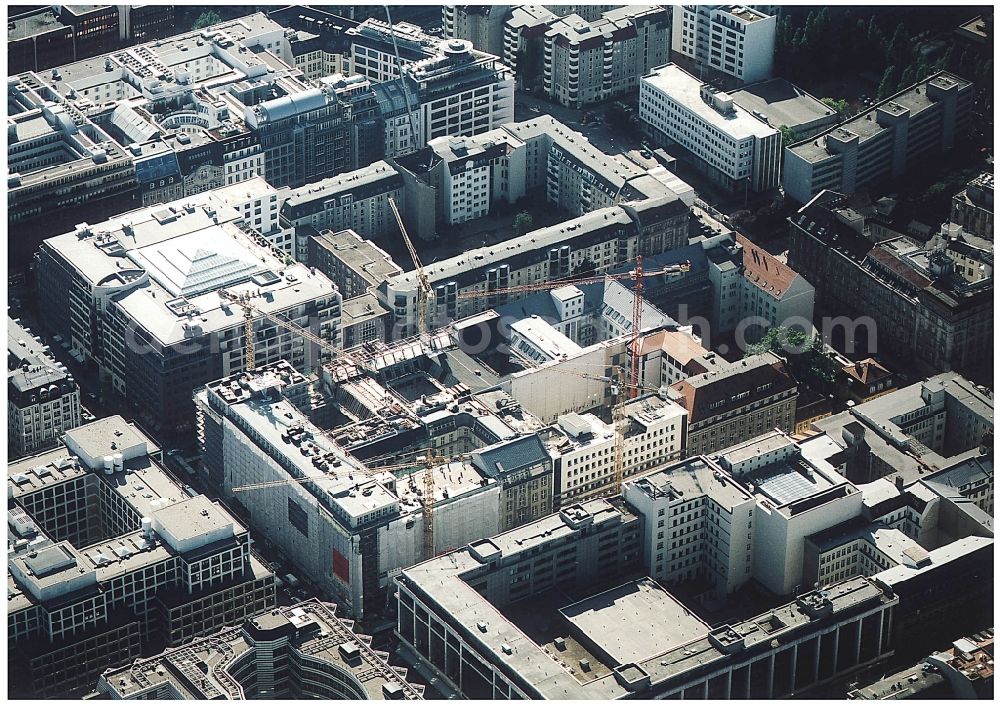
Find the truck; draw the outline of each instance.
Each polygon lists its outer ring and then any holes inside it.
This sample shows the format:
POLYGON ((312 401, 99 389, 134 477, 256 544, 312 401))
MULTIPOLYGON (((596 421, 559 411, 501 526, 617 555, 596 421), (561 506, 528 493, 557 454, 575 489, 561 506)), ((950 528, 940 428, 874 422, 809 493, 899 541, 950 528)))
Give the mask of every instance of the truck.
POLYGON ((293 575, 294 574, 288 573, 283 578, 285 584, 290 588, 295 588, 299 586, 300 582, 298 578, 293 575))

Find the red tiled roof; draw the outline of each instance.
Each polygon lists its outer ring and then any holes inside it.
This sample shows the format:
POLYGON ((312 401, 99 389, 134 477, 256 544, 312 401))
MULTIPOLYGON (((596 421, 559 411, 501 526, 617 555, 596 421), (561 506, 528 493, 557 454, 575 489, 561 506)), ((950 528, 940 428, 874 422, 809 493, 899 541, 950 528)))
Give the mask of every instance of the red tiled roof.
POLYGON ((643 337, 640 355, 647 355, 655 351, 662 350, 683 365, 687 365, 690 360, 709 352, 689 335, 681 331, 669 331, 665 330, 643 337))
POLYGON ((892 373, 873 358, 869 358, 857 362, 851 365, 844 366, 843 370, 851 377, 865 385, 875 382, 890 376, 892 373))
POLYGON ((744 277, 760 288, 779 298, 791 285, 797 273, 779 260, 772 254, 761 248, 741 234, 737 232, 736 237, 743 250, 744 277))
POLYGON ((770 364, 761 364, 746 360, 733 363, 718 371, 711 371, 675 383, 671 387, 682 395, 682 399, 678 402, 687 409, 689 423, 694 423, 748 406, 779 393, 797 388, 796 382, 787 371, 783 361, 776 359, 770 364), (700 379, 701 385, 693 385, 691 381, 696 378, 700 379), (750 393, 739 399, 732 399, 745 392, 750 393), (760 388, 769 384, 764 390, 760 388))

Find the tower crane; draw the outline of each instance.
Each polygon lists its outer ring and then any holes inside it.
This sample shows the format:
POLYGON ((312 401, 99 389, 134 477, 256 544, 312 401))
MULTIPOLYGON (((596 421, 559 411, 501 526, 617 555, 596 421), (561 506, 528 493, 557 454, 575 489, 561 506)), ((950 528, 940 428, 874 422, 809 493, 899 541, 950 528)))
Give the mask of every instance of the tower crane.
POLYGON ((388 201, 396 220, 406 246, 414 265, 418 281, 416 304, 417 308, 416 315, 416 328, 418 336, 422 338, 425 333, 430 329, 428 302, 431 292, 431 286, 415 247, 407 232, 403 219, 393 198, 389 196, 388 201))
POLYGON ((606 274, 593 276, 564 278, 485 291, 466 291, 457 293, 457 299, 469 299, 495 295, 525 293, 543 291, 571 285, 601 283, 607 279, 618 280, 630 279, 685 272, 690 271, 690 261, 686 261, 654 270, 644 272, 641 268, 641 257, 637 257, 637 268, 626 273, 606 274))
POLYGON ((275 325, 285 329, 315 344, 335 357, 347 358, 350 362, 354 360, 353 356, 345 352, 329 341, 298 325, 293 322, 263 311, 252 303, 253 293, 247 291, 236 293, 225 290, 219 290, 220 297, 227 301, 237 304, 243 309, 244 317, 244 369, 252 372, 255 368, 255 340, 253 322, 260 317, 275 325))
MULTIPOLYGON (((658 392, 660 389, 628 381, 624 366, 615 365, 611 368, 615 371, 611 376, 590 374, 574 370, 563 369, 555 365, 548 369, 552 372, 575 375, 587 379, 609 383, 614 401, 612 405, 612 424, 615 433, 613 479, 609 495, 613 496, 621 493, 621 488, 624 478, 624 408, 626 400, 625 390, 632 390, 632 398, 640 391, 651 391, 658 392)), ((530 364, 535 365, 534 361, 524 359, 530 364)))

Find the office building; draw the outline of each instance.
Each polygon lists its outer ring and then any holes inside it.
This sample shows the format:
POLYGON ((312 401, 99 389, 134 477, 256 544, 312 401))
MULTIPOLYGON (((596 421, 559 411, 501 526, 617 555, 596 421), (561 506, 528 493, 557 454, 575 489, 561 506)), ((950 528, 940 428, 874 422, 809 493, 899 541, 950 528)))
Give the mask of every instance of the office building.
POLYGON ((873 188, 886 179, 898 177, 924 158, 950 150, 966 133, 972 121, 973 86, 970 82, 946 72, 938 73, 870 107, 864 112, 815 137, 785 148, 783 186, 785 194, 804 205, 825 189, 851 194, 873 188))
POLYGON ((28 71, 40 71, 73 61, 75 56, 73 28, 61 22, 52 8, 35 8, 29 11, 8 15, 8 74, 13 75, 28 71))
POLYGON ((992 624, 994 538, 970 536, 930 551, 919 564, 902 563, 875 574, 871 580, 890 590, 899 597, 899 607, 893 625, 893 639, 899 657, 916 658, 925 654, 943 639, 956 639, 980 629, 982 624, 992 624))
POLYGON ((337 73, 348 74, 351 53, 349 41, 346 36, 346 30, 358 26, 358 21, 318 8, 299 5, 292 5, 269 10, 268 17, 282 26, 293 30, 288 36, 294 66, 302 72, 304 78, 310 81, 337 73))
POLYGON ((357 169, 383 157, 384 132, 378 112, 378 104, 369 82, 364 77, 335 74, 319 79, 320 86, 310 87, 247 107, 244 116, 248 127, 255 132, 263 148, 265 173, 271 185, 297 187, 336 175, 341 172, 357 169))
POLYGON ((497 5, 471 6, 442 5, 442 25, 445 37, 469 41, 476 50, 499 56, 504 55, 504 37, 505 23, 512 10, 516 10, 516 6, 497 5))
POLYGON ((344 351, 350 351, 370 343, 381 343, 388 340, 391 326, 391 312, 379 302, 378 298, 372 291, 344 300, 341 315, 341 329, 342 347, 344 351))
POLYGON ((361 168, 299 187, 286 193, 280 209, 280 220, 282 228, 295 230, 298 249, 302 256, 296 258, 303 262, 308 255, 308 237, 303 235, 302 226, 309 226, 317 230, 345 231, 352 230, 366 240, 384 242, 390 235, 398 237, 398 227, 389 204, 390 197, 403 209, 403 180, 396 170, 384 161, 379 160, 361 168))
POLYGON ((596 21, 588 21, 575 13, 553 20, 544 34, 542 60, 544 93, 549 99, 568 107, 579 108, 613 98, 635 89, 640 78, 654 67, 664 65, 669 59, 669 45, 671 33, 671 9, 659 6, 628 6, 606 11, 596 21))
MULTIPOLYGON (((557 416, 555 424, 541 433, 554 461, 555 507, 562 507, 615 493, 615 428, 593 414, 572 412, 557 416)), ((628 479, 679 460, 686 432, 686 415, 682 408, 655 394, 646 394, 623 404, 623 428, 622 479, 628 479)))
POLYGON ((427 34, 418 26, 403 21, 392 25, 369 17, 359 24, 345 30, 344 37, 348 45, 347 63, 349 71, 344 73, 360 75, 374 83, 386 82, 400 77, 400 68, 397 64, 395 51, 399 51, 399 63, 404 67, 418 60, 434 57, 441 40, 427 34))
POLYGON ((993 207, 994 176, 990 173, 984 173, 971 181, 964 190, 955 195, 952 200, 950 222, 961 226, 964 232, 977 237, 992 241, 993 237, 993 207))
POLYGON ((806 562, 806 538, 853 519, 862 514, 863 494, 828 462, 809 453, 784 432, 773 431, 719 452, 714 461, 756 499, 752 534, 753 552, 753 578, 776 596, 797 595, 804 587, 812 585, 806 562))
POLYGON ((857 405, 846 411, 814 423, 813 427, 822 432, 843 454, 844 474, 855 482, 866 483, 887 476, 900 475, 907 484, 919 479, 925 472, 944 470, 969 454, 978 454, 981 445, 992 445, 988 438, 993 428, 993 401, 987 392, 955 373, 944 373, 857 405))
POLYGON ((62 5, 55 8, 59 22, 73 29, 73 43, 75 58, 87 58, 115 49, 119 42, 119 5, 62 5))
POLYGON ((551 462, 532 441, 514 442, 521 434, 498 415, 520 410, 515 403, 506 413, 494 406, 492 411, 460 388, 446 387, 428 372, 414 378, 414 359, 404 357, 409 347, 386 352, 370 360, 371 376, 351 372, 335 364, 322 373, 327 396, 337 401, 348 422, 331 435, 312 424, 291 401, 305 392, 310 382, 285 363, 259 368, 252 377, 244 374, 214 382, 197 393, 199 435, 208 481, 251 515, 260 531, 321 590, 335 596, 346 613, 357 618, 370 618, 385 610, 385 589, 396 570, 428 558, 424 549, 424 473, 434 473, 433 544, 437 552, 496 533, 503 523, 518 522, 524 506, 530 508, 526 518, 551 511, 551 462), (444 459, 432 469, 414 458, 412 469, 397 468, 397 476, 363 460, 387 455, 412 459, 425 448, 434 448, 444 459), (437 391, 409 401, 410 388, 437 391), (479 461, 460 458, 476 450, 479 461))
POLYGON ((102 671, 232 625, 275 604, 274 576, 251 552, 248 531, 221 506, 177 483, 159 465, 160 450, 140 431, 120 417, 109 417, 65 432, 64 446, 8 466, 8 561, 9 667, 12 697, 77 697, 91 690, 102 671))
POLYGON ((816 304, 846 317, 866 317, 859 321, 838 323, 861 351, 915 361, 925 373, 971 368, 992 359, 993 315, 992 253, 988 243, 948 227, 921 247, 905 236, 896 236, 873 243, 873 227, 870 221, 848 207, 845 196, 826 190, 790 217, 789 266, 817 285, 816 304))
MULTIPOLYGON (((661 253, 683 245, 687 236, 689 208, 659 179, 591 147, 584 137, 548 116, 506 126, 489 135, 438 142, 429 152, 396 162, 404 174, 406 202, 426 211, 413 217, 420 223, 450 219, 464 220, 488 213, 492 204, 545 188, 546 199, 580 217, 497 244, 479 248, 424 267, 437 293, 432 305, 436 322, 463 318, 518 298, 514 295, 489 296, 489 290, 569 276, 585 259, 596 264, 598 271, 643 256, 661 253), (482 291, 482 299, 471 295, 482 291)), ((416 276, 413 271, 391 278, 379 290, 384 304, 393 310, 402 338, 413 332, 416 301, 416 276)))
POLYGON ((7 389, 8 427, 8 457, 17 457, 30 454, 53 445, 64 432, 81 424, 80 390, 73 376, 69 374, 64 366, 53 358, 49 349, 18 321, 8 317, 8 385, 7 389))
POLYGON ((416 96, 419 102, 417 113, 418 137, 413 149, 418 149, 438 137, 460 135, 478 135, 513 121, 514 109, 514 73, 495 56, 475 51, 468 41, 452 39, 440 43, 434 56, 414 62, 404 68, 401 80, 405 81, 410 95, 416 96))
MULTIPOLYGON (((308 236, 308 254, 305 262, 325 274, 337 287, 346 301, 360 296, 377 287, 387 278, 403 272, 389 255, 369 239, 363 239, 355 230, 342 230, 338 232, 324 231, 308 236)), ((309 231, 306 227, 296 232, 309 231)))
MULTIPOLYGON (((95 225, 81 224, 75 231, 44 241, 36 264, 40 286, 51 294, 42 300, 42 316, 50 330, 62 336, 76 360, 95 363, 102 380, 128 401, 150 426, 172 432, 191 428, 191 390, 212 380, 244 369, 244 320, 242 307, 221 294, 251 293, 251 304, 259 311, 300 325, 336 345, 342 296, 326 277, 294 262, 254 229, 255 215, 276 223, 278 215, 277 195, 266 190, 247 195, 243 183, 164 205, 141 209, 95 225)), ((310 372, 328 352, 290 332, 261 318, 254 322, 256 364, 288 358, 299 368, 310 372)))
POLYGON ((138 660, 130 666, 109 670, 100 676, 96 692, 101 697, 122 700, 151 699, 182 699, 189 700, 273 698, 372 699, 420 699, 424 687, 406 682, 406 669, 389 665, 386 653, 372 648, 372 638, 354 632, 352 621, 337 617, 337 606, 314 599, 250 617, 243 624, 158 655, 138 660))
POLYGON ((746 191, 763 192, 778 188, 781 175, 781 133, 735 103, 732 96, 704 83, 674 64, 668 64, 642 76, 640 81, 639 118, 647 134, 658 144, 674 153, 679 146, 683 151, 681 157, 689 156, 694 166, 727 191, 738 193, 746 191))
POLYGON ((729 93, 737 106, 776 129, 789 128, 799 140, 808 138, 828 127, 835 125, 838 121, 838 114, 823 102, 783 78, 774 78, 749 85, 729 93))
POLYGON ((643 519, 643 555, 651 577, 667 585, 684 582, 703 581, 711 586, 704 594, 711 598, 722 598, 734 592, 751 578, 753 563, 753 543, 750 539, 756 499, 711 461, 703 457, 693 457, 624 484, 622 497, 643 519))
POLYGON ((670 385, 671 395, 688 412, 688 430, 685 454, 689 456, 709 454, 753 438, 772 429, 793 430, 798 386, 786 369, 784 362, 771 353, 757 355, 732 363, 719 359, 715 353, 709 353, 697 362, 707 370, 670 385))
POLYGON ((32 73, 10 78, 8 90, 8 222, 12 225, 49 216, 65 208, 123 199, 131 194, 137 186, 136 170, 132 157, 103 130, 32 73))
POLYGON ((273 698, 300 699, 309 698, 363 700, 420 699, 424 687, 407 682, 407 669, 389 665, 387 654, 372 647, 372 638, 353 631, 353 622, 337 617, 337 605, 312 600, 248 617, 242 626, 229 628, 176 649, 167 650, 158 655, 137 660, 131 665, 103 672, 95 691, 101 697, 119 700, 172 699, 192 700, 273 698))
POLYGON ((719 75, 735 79, 743 83, 752 83, 772 77, 777 25, 777 16, 739 5, 682 5, 674 7, 671 50, 685 59, 700 76, 708 78, 719 75))
POLYGON ((762 615, 711 628, 650 578, 629 579, 629 569, 640 569, 640 524, 626 507, 596 500, 564 508, 560 513, 404 570, 396 580, 399 619, 396 636, 458 697, 478 699, 503 698, 593 699, 638 698, 773 698, 799 692, 883 659, 891 655, 890 628, 898 599, 864 578, 852 579, 821 593, 813 591, 762 615))

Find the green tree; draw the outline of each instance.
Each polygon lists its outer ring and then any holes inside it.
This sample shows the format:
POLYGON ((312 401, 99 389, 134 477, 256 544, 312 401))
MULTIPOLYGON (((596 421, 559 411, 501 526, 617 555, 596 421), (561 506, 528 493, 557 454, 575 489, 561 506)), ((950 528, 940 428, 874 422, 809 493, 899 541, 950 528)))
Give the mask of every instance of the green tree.
POLYGON ((787 361, 790 370, 799 383, 817 390, 828 390, 835 382, 840 368, 834 359, 826 354, 821 337, 809 335, 797 328, 771 327, 758 343, 748 346, 745 357, 768 352, 774 353, 787 361))
POLYGON ((839 116, 843 116, 848 110, 849 106, 847 101, 843 99, 837 100, 827 97, 820 101, 835 111, 839 116))
POLYGON ((532 215, 527 211, 522 211, 515 216, 514 223, 514 228, 517 235, 522 235, 530 231, 534 221, 532 215))
POLYGON ((221 16, 213 10, 207 10, 199 15, 199 16, 195 21, 193 25, 193 29, 199 29, 223 22, 221 16))
POLYGON ((793 144, 798 141, 799 137, 794 130, 786 125, 782 125, 778 128, 781 135, 782 147, 793 144))
POLYGON ((916 82, 916 70, 913 65, 909 65, 903 72, 900 79, 897 90, 901 90, 912 85, 916 82))
POLYGON ((897 85, 898 70, 894 64, 886 67, 881 81, 878 88, 877 97, 880 100, 886 98, 894 93, 897 85))
POLYGON ((912 54, 912 48, 907 30, 901 21, 897 26, 888 45, 886 60, 888 64, 892 64, 903 65, 907 63, 912 54))
POLYGON ((955 57, 954 44, 948 46, 948 48, 942 57, 938 60, 936 68, 939 70, 943 70, 952 71, 955 63, 955 57))

